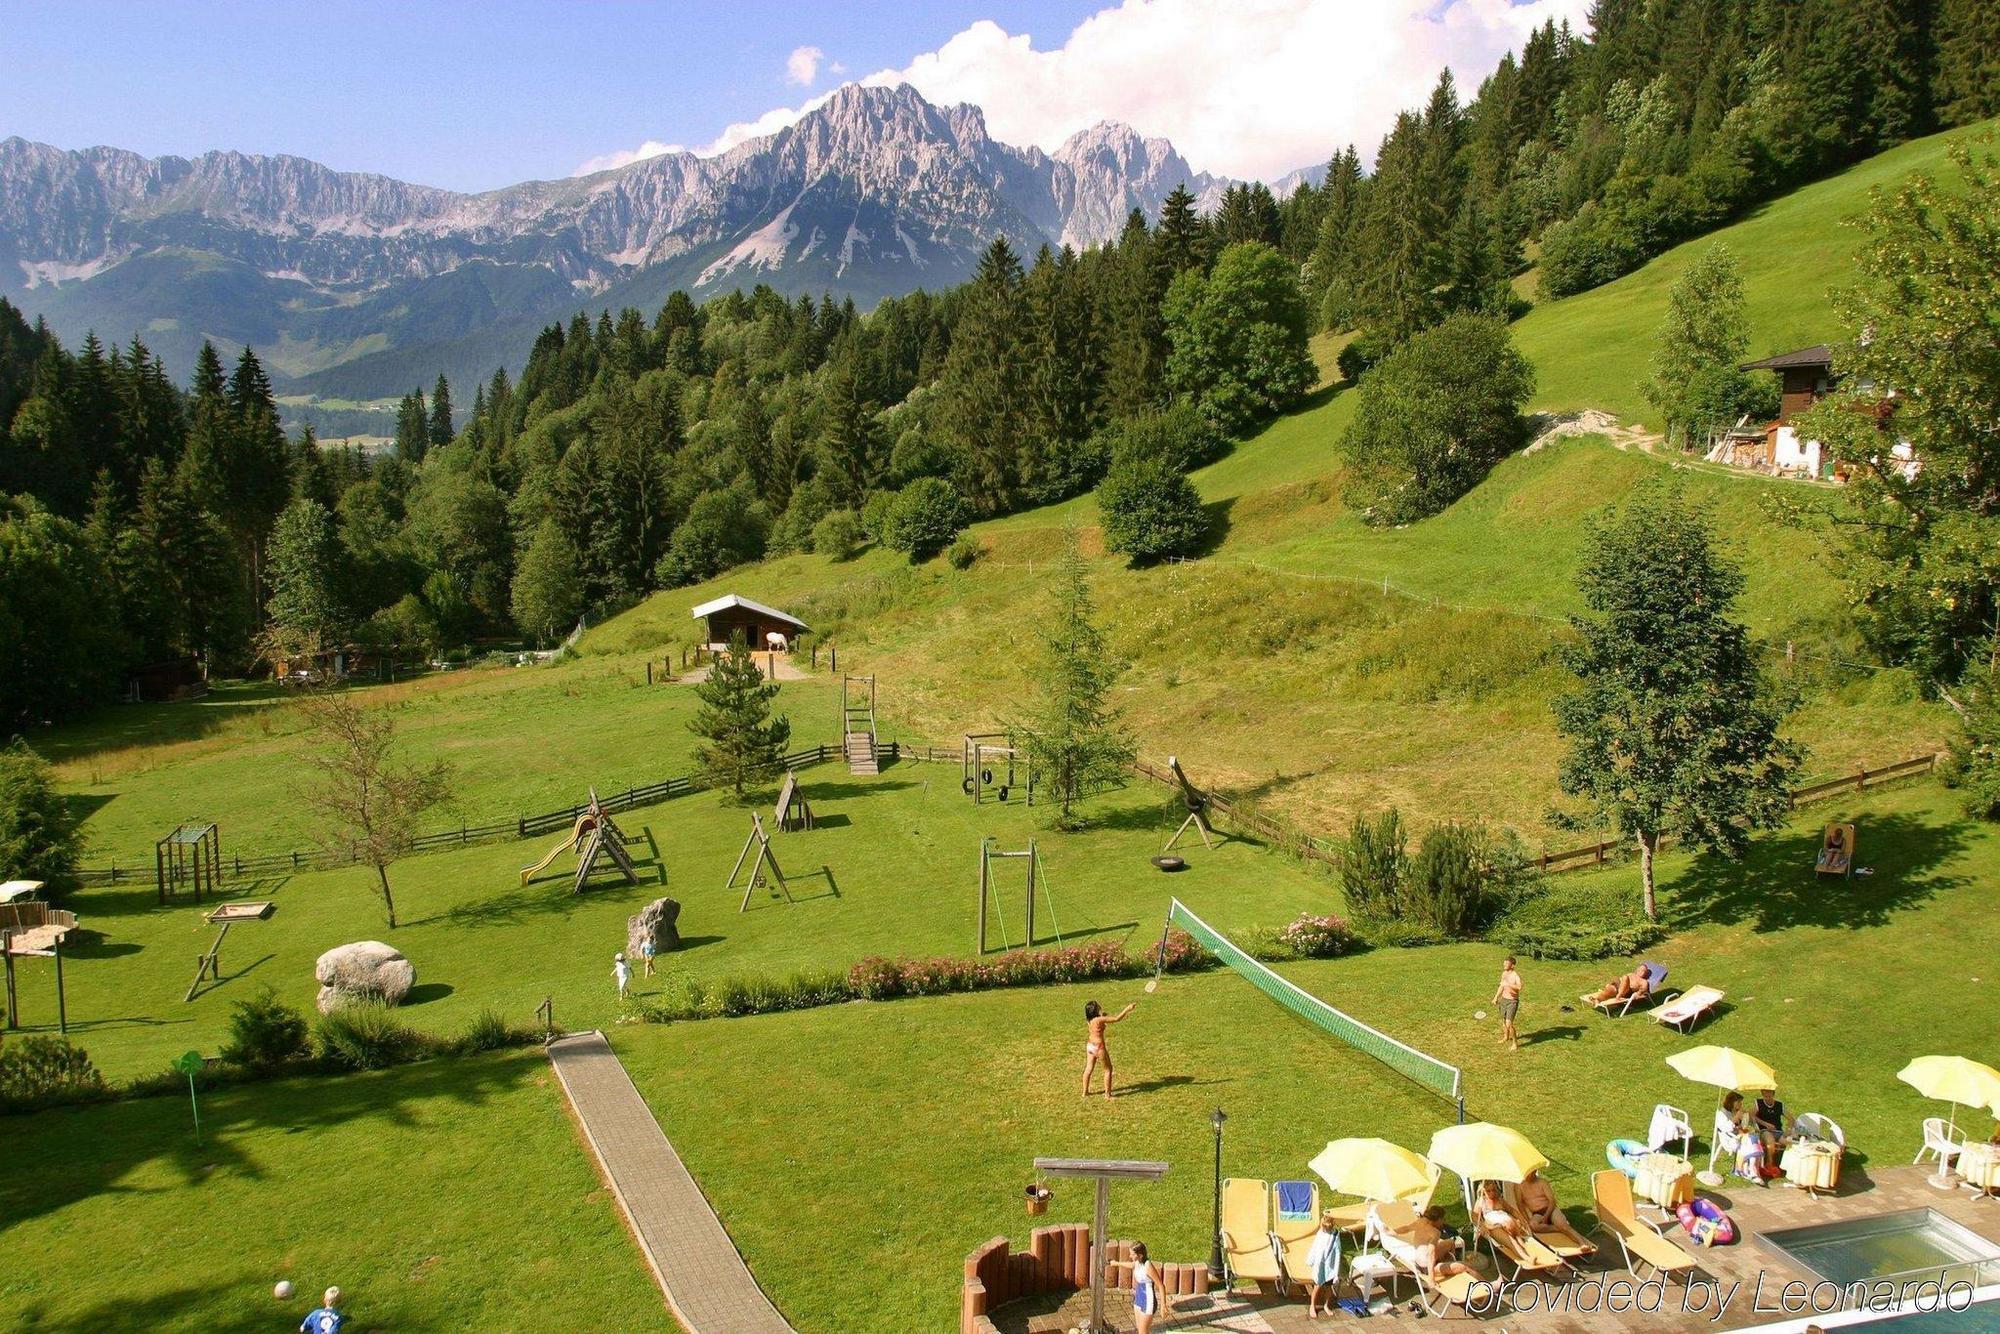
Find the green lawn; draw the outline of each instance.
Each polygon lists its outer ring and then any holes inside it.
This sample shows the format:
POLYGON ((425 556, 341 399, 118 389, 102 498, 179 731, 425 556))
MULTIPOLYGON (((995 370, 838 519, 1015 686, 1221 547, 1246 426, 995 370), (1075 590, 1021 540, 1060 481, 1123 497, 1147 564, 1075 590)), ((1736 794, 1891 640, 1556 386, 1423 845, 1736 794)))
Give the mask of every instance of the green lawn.
MULTIPOLYGON (((803 770, 802 786, 820 821, 814 831, 776 834, 774 846, 796 901, 760 890, 744 913, 724 883, 749 829, 749 812, 710 793, 620 816, 642 865, 642 886, 605 876, 581 897, 570 893, 571 856, 565 851, 542 878, 523 888, 517 874, 560 839, 502 843, 407 859, 392 870, 401 926, 387 930, 370 871, 350 869, 227 886, 231 898, 271 897, 279 905, 272 919, 233 927, 222 956, 223 981, 183 1003, 196 959, 214 935, 192 903, 160 909, 151 886, 87 889, 74 901, 84 931, 67 952, 65 977, 73 1037, 113 1076, 153 1072, 190 1047, 214 1055, 225 1038, 232 1004, 267 985, 303 1009, 313 1003, 313 961, 327 948, 359 939, 386 939, 413 960, 418 982, 407 1016, 424 1028, 457 1033, 484 1007, 525 1024, 544 997, 553 996, 558 1022, 572 1029, 611 1024, 620 1013, 609 972, 629 915, 661 893, 681 901, 684 950, 666 960, 667 974, 635 988, 643 999, 681 972, 702 977, 846 966, 869 955, 964 955, 976 946, 978 843, 988 833, 1009 849, 1038 838, 1051 900, 1038 906, 1037 942, 1131 939, 1136 949, 1156 934, 1171 893, 1230 926, 1280 925, 1308 906, 1324 910, 1338 901, 1332 880, 1249 842, 1227 841, 1211 853, 1197 849, 1193 873, 1164 877, 1146 862, 1167 834, 1166 789, 1144 783, 1092 803, 1100 828, 1081 834, 1052 833, 1021 803, 976 805, 959 791, 958 765, 901 763, 872 778, 853 778, 837 763, 803 770)), ((53 967, 30 960, 21 965, 22 1013, 38 1031, 53 1027, 53 967)), ((992 924, 993 941, 1023 942, 1021 864, 1007 862, 997 873, 1006 892, 992 924)))
POLYGON ((342 1286, 353 1329, 495 1328, 670 1330, 675 1327, 574 1131, 546 1062, 537 1050, 449 1060, 337 1079, 307 1078, 222 1091, 202 1098, 202 1144, 193 1141, 186 1098, 155 1098, 9 1119, 7 1164, 0 1175, 0 1328, 42 1331, 292 1329, 329 1283, 342 1286), (295 1282, 296 1296, 279 1303, 271 1289, 281 1277, 295 1282))
MULTIPOLYGON (((1198 1260, 1207 1252, 1211 1107, 1229 1112, 1224 1172, 1255 1177, 1307 1176, 1305 1161, 1331 1137, 1377 1134, 1420 1150, 1452 1114, 1441 1100, 1292 1018, 1231 974, 1171 979, 1151 998, 1131 983, 851 1005, 791 1015, 618 1030, 615 1044, 763 1283, 801 1330, 947 1327, 956 1304, 958 1263, 970 1248, 996 1233, 1026 1239, 1020 1196, 1037 1154, 1162 1158, 1173 1166, 1164 1182, 1114 1191, 1113 1231, 1145 1239, 1161 1259, 1198 1260), (1124 1099, 1079 1101, 1081 1002, 1090 997, 1141 1008, 1113 1033, 1124 1099)), ((1302 986, 1465 1069, 1469 1116, 1517 1126, 1556 1163, 1551 1176, 1565 1199, 1582 1204, 1610 1137, 1642 1135, 1655 1102, 1680 1104, 1705 1126, 1713 1096, 1665 1067, 1665 1055, 1701 1041, 1738 1046, 1772 1062, 1792 1111, 1823 1110, 1845 1126, 1851 1147, 1847 1176, 1909 1160, 1931 1106, 1893 1078, 1910 1056, 1935 1051, 1999 1060, 1988 992, 2000 931, 1987 888, 2000 873, 2000 830, 1967 827, 1935 787, 1880 794, 1852 813, 1824 807, 1812 822, 1760 841, 1743 864, 1665 859, 1666 911, 1692 926, 1649 953, 1670 966, 1672 986, 1708 983, 1729 993, 1721 1013, 1686 1039, 1637 1015, 1619 1021, 1560 1007, 1622 965, 1527 963, 1520 1053, 1499 1049, 1489 1008, 1499 952, 1482 944, 1387 951, 1281 969, 1302 986), (1809 872, 1819 818, 1857 817, 1866 878, 1817 884, 1809 872)), ((1088 1221, 1086 1193, 1058 1182, 1048 1222, 1088 1221)))
MULTIPOLYGON (((390 710, 410 756, 443 758, 454 764, 455 807, 437 813, 432 826, 487 823, 581 803, 591 785, 606 793, 690 772, 695 739, 685 726, 697 705, 689 689, 645 685, 645 660, 571 662, 550 668, 484 668, 429 675, 394 685, 365 687, 368 703, 390 710)), ((292 701, 269 685, 230 684, 195 703, 117 707, 82 725, 54 730, 33 740, 89 813, 87 865, 140 866, 151 877, 154 843, 180 821, 218 822, 225 852, 275 852, 309 846, 310 829, 296 796, 299 752, 308 744, 292 701)), ((784 704, 801 745, 838 739, 837 700, 824 680, 787 685, 784 704)))

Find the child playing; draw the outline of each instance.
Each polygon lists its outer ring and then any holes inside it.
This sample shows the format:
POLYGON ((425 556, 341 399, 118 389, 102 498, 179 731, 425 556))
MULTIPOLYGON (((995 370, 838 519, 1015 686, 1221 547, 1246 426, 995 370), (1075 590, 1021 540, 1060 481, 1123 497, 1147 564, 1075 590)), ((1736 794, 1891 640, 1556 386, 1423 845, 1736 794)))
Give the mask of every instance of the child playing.
POLYGON ((655 964, 656 944, 650 936, 642 942, 641 950, 643 970, 643 976, 649 978, 655 976, 655 964))
POLYGON ((614 957, 613 973, 620 1001, 626 1000, 632 972, 623 952, 617 952, 614 957))
POLYGON ((1312 1283, 1309 1293, 1308 1319, 1318 1319, 1323 1304, 1330 1314, 1335 1308, 1341 1258, 1341 1238, 1335 1213, 1328 1211, 1323 1216, 1307 1256, 1307 1265, 1311 1275, 1312 1283))
POLYGON ((1108 1099, 1113 1096, 1113 1066, 1107 1043, 1106 1026, 1121 1021, 1132 1013, 1137 1002, 1129 1004, 1115 1016, 1105 1015, 1097 1000, 1090 1000, 1085 1007, 1087 1025, 1086 1058, 1082 1092, 1085 1097, 1089 1096, 1091 1079, 1094 1068, 1101 1060, 1104 1074, 1104 1096, 1108 1099))
POLYGON ((341 1290, 337 1285, 326 1289, 323 1295, 322 1306, 310 1312, 298 1326, 299 1334, 338 1334, 345 1322, 345 1315, 337 1309, 341 1296, 341 1290))
POLYGON ((1136 1334, 1150 1334, 1153 1324, 1162 1304, 1159 1276, 1156 1269, 1150 1262, 1147 1249, 1143 1242, 1136 1242, 1131 1246, 1133 1286, 1133 1304, 1136 1334))

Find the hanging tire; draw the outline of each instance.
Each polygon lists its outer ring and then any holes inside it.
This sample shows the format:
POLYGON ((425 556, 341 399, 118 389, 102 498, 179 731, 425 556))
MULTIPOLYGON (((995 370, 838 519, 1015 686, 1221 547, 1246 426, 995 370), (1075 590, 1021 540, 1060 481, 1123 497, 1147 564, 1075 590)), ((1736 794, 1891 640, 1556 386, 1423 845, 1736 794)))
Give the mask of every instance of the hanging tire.
POLYGON ((975 780, 970 777, 962 779, 962 790, 965 794, 969 795, 973 793, 975 785, 975 780))
POLYGON ((1007 801, 1010 789, 1007 785, 1002 785, 997 790, 998 799, 1003 803, 1007 801))
POLYGON ((981 779, 984 784, 990 786, 994 783, 994 777, 992 771, 989 769, 981 771, 981 779))

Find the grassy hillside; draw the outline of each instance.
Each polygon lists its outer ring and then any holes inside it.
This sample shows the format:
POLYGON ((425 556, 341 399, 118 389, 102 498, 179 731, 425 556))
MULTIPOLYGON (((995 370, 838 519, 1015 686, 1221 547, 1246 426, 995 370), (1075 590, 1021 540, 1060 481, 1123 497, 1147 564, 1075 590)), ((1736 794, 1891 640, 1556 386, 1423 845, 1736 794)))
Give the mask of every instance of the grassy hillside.
POLYGON ((1595 408, 1612 412, 1625 421, 1656 424, 1656 414, 1638 390, 1649 372, 1652 338, 1665 314, 1669 287, 1700 254, 1717 241, 1726 245, 1743 265, 1753 356, 1833 341, 1839 336, 1828 293, 1853 281, 1851 261, 1863 234, 1845 223, 1868 210, 1870 191, 1892 187, 1910 172, 1925 171, 1950 180, 1957 172, 1945 155, 1950 144, 1992 133, 1996 122, 1986 123, 1910 142, 1764 205, 1742 221, 1671 250, 1633 274, 1599 288, 1536 308, 1516 325, 1516 340, 1539 371, 1535 407, 1559 412, 1595 408))
MULTIPOLYGON (((1236 785, 1322 826, 1392 801, 1423 815, 1475 815, 1543 833, 1557 748, 1546 701, 1562 680, 1552 653, 1566 616, 1578 609, 1572 578, 1587 515, 1621 498, 1641 479, 1673 468, 1706 506, 1749 583, 1739 611, 1803 695, 1791 727, 1824 772, 1935 746, 1947 728, 1899 673, 1866 673, 1832 663, 1858 657, 1840 572, 1820 536, 1783 523, 1776 502, 1826 497, 1805 486, 1662 457, 1596 437, 1570 438, 1509 460, 1446 514, 1400 530, 1371 529, 1344 508, 1337 442, 1353 410, 1354 394, 1326 384, 1303 410, 1280 419, 1195 476, 1219 533, 1212 553, 1197 563, 1140 572, 1100 559, 1097 593, 1117 651, 1133 663, 1121 700, 1148 749, 1179 752, 1208 780, 1236 785), (1787 641, 1811 655, 1785 663, 1787 641)), ((791 607, 842 648, 847 668, 880 674, 886 715, 902 734, 940 739, 1005 720, 1028 687, 1025 655, 1038 613, 1039 576, 1072 524, 1094 545, 1095 501, 1083 497, 976 526, 984 557, 968 572, 908 565, 881 551, 838 566, 808 555, 771 560, 694 589, 664 593, 602 627, 585 642, 591 654, 635 653, 690 636, 689 606, 726 590, 791 607)), ((1866 208, 1869 191, 1917 170, 1947 170, 1946 146, 1967 131, 1911 143, 1773 203, 1719 234, 1743 261, 1755 349, 1774 349, 1834 337, 1827 291, 1845 280, 1858 234, 1842 222, 1866 208)), ((1678 248, 1614 285, 1538 308, 1517 325, 1517 340, 1539 372, 1538 408, 1597 408, 1643 423, 1640 391, 1669 285, 1710 239, 1678 248)), ((1322 338, 1313 350, 1325 373, 1338 345, 1322 338)))

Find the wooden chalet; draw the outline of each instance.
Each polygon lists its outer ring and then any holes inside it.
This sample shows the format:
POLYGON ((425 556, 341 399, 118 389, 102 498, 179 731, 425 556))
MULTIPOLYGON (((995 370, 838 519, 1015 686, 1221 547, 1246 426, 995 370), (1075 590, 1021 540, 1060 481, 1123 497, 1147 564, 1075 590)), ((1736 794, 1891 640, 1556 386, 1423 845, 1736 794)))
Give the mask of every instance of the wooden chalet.
POLYGON ((703 622, 706 646, 717 651, 727 649, 733 637, 740 634, 750 649, 761 652, 772 648, 787 652, 797 637, 810 629, 804 622, 782 611, 731 593, 692 608, 692 619, 703 622))

